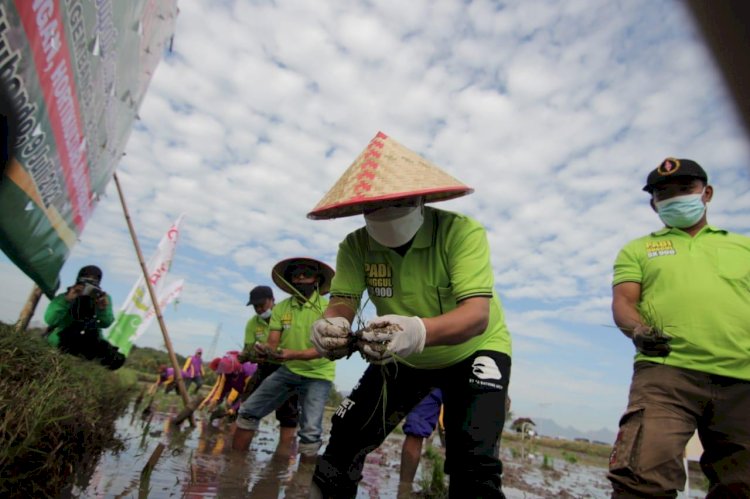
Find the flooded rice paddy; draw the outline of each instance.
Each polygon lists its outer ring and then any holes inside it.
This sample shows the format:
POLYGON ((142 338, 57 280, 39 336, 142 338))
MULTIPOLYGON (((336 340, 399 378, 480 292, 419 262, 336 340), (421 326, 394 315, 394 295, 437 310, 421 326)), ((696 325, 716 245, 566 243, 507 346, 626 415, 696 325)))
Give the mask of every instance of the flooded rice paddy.
MULTIPOLYGON (((85 484, 74 487, 70 495, 76 498, 277 498, 307 498, 315 462, 295 454, 286 456, 275 453, 279 432, 274 417, 265 417, 248 454, 231 451, 232 425, 225 423, 210 425, 205 414, 195 413, 196 426, 172 427, 168 421, 181 409, 176 404, 165 412, 154 412, 144 421, 140 409, 132 410, 117 420, 117 431, 124 444, 122 450, 102 454, 93 473, 85 484), (157 447, 163 448, 150 473, 142 473, 157 447)), ((502 451, 504 466, 504 492, 509 499, 564 498, 609 498, 610 490, 603 468, 559 461, 543 463, 541 456, 520 456, 505 446, 502 451)), ((394 433, 375 451, 368 456, 357 498, 397 498, 400 454, 403 435, 394 433)), ((421 492, 421 487, 429 484, 430 464, 424 457, 416 476, 412 497, 430 497, 421 492)), ((439 453, 443 454, 438 439, 433 439, 439 453)), ((702 497, 701 493, 690 497, 702 497)))

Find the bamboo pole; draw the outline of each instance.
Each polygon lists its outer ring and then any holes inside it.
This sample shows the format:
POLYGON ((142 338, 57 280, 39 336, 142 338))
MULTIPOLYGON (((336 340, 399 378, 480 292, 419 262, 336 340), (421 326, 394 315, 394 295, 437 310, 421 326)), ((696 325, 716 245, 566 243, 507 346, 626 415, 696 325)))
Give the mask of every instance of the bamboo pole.
POLYGON ((42 289, 35 284, 21 312, 18 320, 16 324, 16 331, 20 333, 26 330, 38 304, 42 294, 42 289))
MULTIPOLYGON (((177 386, 185 407, 190 406, 190 400, 181 373, 181 367, 178 363, 167 330, 155 292, 151 283, 150 278, 131 219, 117 174, 115 172, 113 176, 131 237, 134 245, 144 278, 154 309, 155 315, 159 324, 172 366, 174 369, 177 386)), ((195 422, 191 415, 190 421, 191 425, 195 427, 195 422)))

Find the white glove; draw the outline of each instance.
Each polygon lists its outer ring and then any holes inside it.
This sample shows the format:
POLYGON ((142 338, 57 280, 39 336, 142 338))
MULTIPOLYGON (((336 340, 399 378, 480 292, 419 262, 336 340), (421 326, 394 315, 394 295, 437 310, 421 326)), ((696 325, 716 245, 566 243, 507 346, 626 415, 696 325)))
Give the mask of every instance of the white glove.
POLYGON ((423 352, 426 336, 426 329, 422 320, 418 317, 409 317, 397 315, 384 315, 370 320, 362 332, 361 337, 358 343, 359 348, 366 360, 377 363, 389 362, 395 360, 394 355, 403 358, 415 353, 423 352))
POLYGON ((330 318, 322 318, 313 323, 311 330, 311 341, 318 352, 325 357, 331 360, 341 358, 349 354, 349 345, 351 330, 349 321, 343 317, 334 317, 330 318))

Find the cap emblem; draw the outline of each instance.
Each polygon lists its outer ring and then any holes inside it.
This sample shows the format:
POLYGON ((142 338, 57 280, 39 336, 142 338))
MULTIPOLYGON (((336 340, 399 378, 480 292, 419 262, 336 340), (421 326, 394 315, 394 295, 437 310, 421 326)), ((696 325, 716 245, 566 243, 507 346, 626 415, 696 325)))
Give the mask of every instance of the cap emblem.
POLYGON ((669 158, 664 160, 662 164, 657 168, 657 173, 662 176, 666 176, 671 175, 678 171, 680 167, 680 161, 673 158, 669 158))

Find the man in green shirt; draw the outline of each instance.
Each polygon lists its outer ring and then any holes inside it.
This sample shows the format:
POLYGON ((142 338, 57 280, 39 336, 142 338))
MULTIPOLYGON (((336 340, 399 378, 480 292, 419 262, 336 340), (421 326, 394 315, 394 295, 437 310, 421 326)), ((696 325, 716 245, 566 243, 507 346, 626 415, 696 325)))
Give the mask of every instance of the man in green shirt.
POLYGON ((614 265, 612 309, 615 323, 636 347, 635 365, 627 409, 620 422, 620 430, 611 456, 609 476, 615 498, 648 497, 675 497, 686 483, 682 458, 687 442, 697 429, 704 450, 701 466, 709 481, 708 497, 750 497, 750 239, 707 224, 706 207, 715 193, 703 168, 693 160, 666 158, 648 177, 644 190, 651 195, 651 205, 666 227, 629 243, 620 251, 614 265))
POLYGON ((49 327, 47 339, 49 344, 58 348, 63 352, 82 357, 89 360, 97 360, 103 365, 111 369, 118 369, 125 362, 125 357, 102 336, 101 329, 110 326, 114 320, 112 309, 111 298, 100 286, 103 273, 99 267, 91 265, 80 268, 75 284, 67 288, 66 292, 55 296, 46 309, 44 318, 49 327))
POLYGON ((324 296, 328 291, 335 271, 324 263, 310 258, 299 257, 283 260, 274 266, 272 277, 277 287, 293 295, 273 307, 270 323, 270 331, 267 344, 260 345, 258 349, 283 364, 265 379, 239 409, 233 444, 235 450, 247 450, 256 432, 260 419, 276 409, 294 393, 298 394, 301 407, 299 438, 299 452, 304 456, 315 456, 322 444, 322 420, 326 402, 335 376, 335 364, 319 354, 310 341, 310 330, 313 323, 319 319, 328 302, 324 296))
POLYGON ((333 359, 347 355, 353 345, 371 365, 335 413, 329 444, 317 464, 313 481, 313 497, 355 497, 366 454, 378 447, 399 422, 436 387, 442 390, 447 444, 445 470, 450 476, 450 497, 502 497, 502 464, 499 459, 499 440, 504 422, 502 408, 507 393, 511 363, 511 342, 500 302, 494 291, 494 276, 485 229, 476 221, 466 216, 423 206, 427 203, 470 194, 472 190, 381 132, 376 136, 308 217, 322 219, 364 214, 365 226, 349 234, 339 247, 330 303, 322 318, 313 325, 313 341, 320 352, 333 359), (363 325, 352 326, 360 316, 360 301, 365 290, 378 315, 363 325))
MULTIPOLYGON (((256 286, 250 292, 247 306, 253 306, 256 314, 248 320, 245 330, 244 345, 244 350, 241 356, 242 361, 249 360, 257 364, 259 368, 247 384, 245 391, 241 396, 243 402, 260 386, 261 382, 272 374, 281 366, 281 362, 274 359, 267 354, 268 337, 270 332, 270 321, 275 303, 272 289, 268 286, 256 286)), ((298 422, 298 397, 295 392, 274 412, 280 427, 280 437, 276 452, 285 453, 290 451, 296 435, 296 429, 298 422)))

